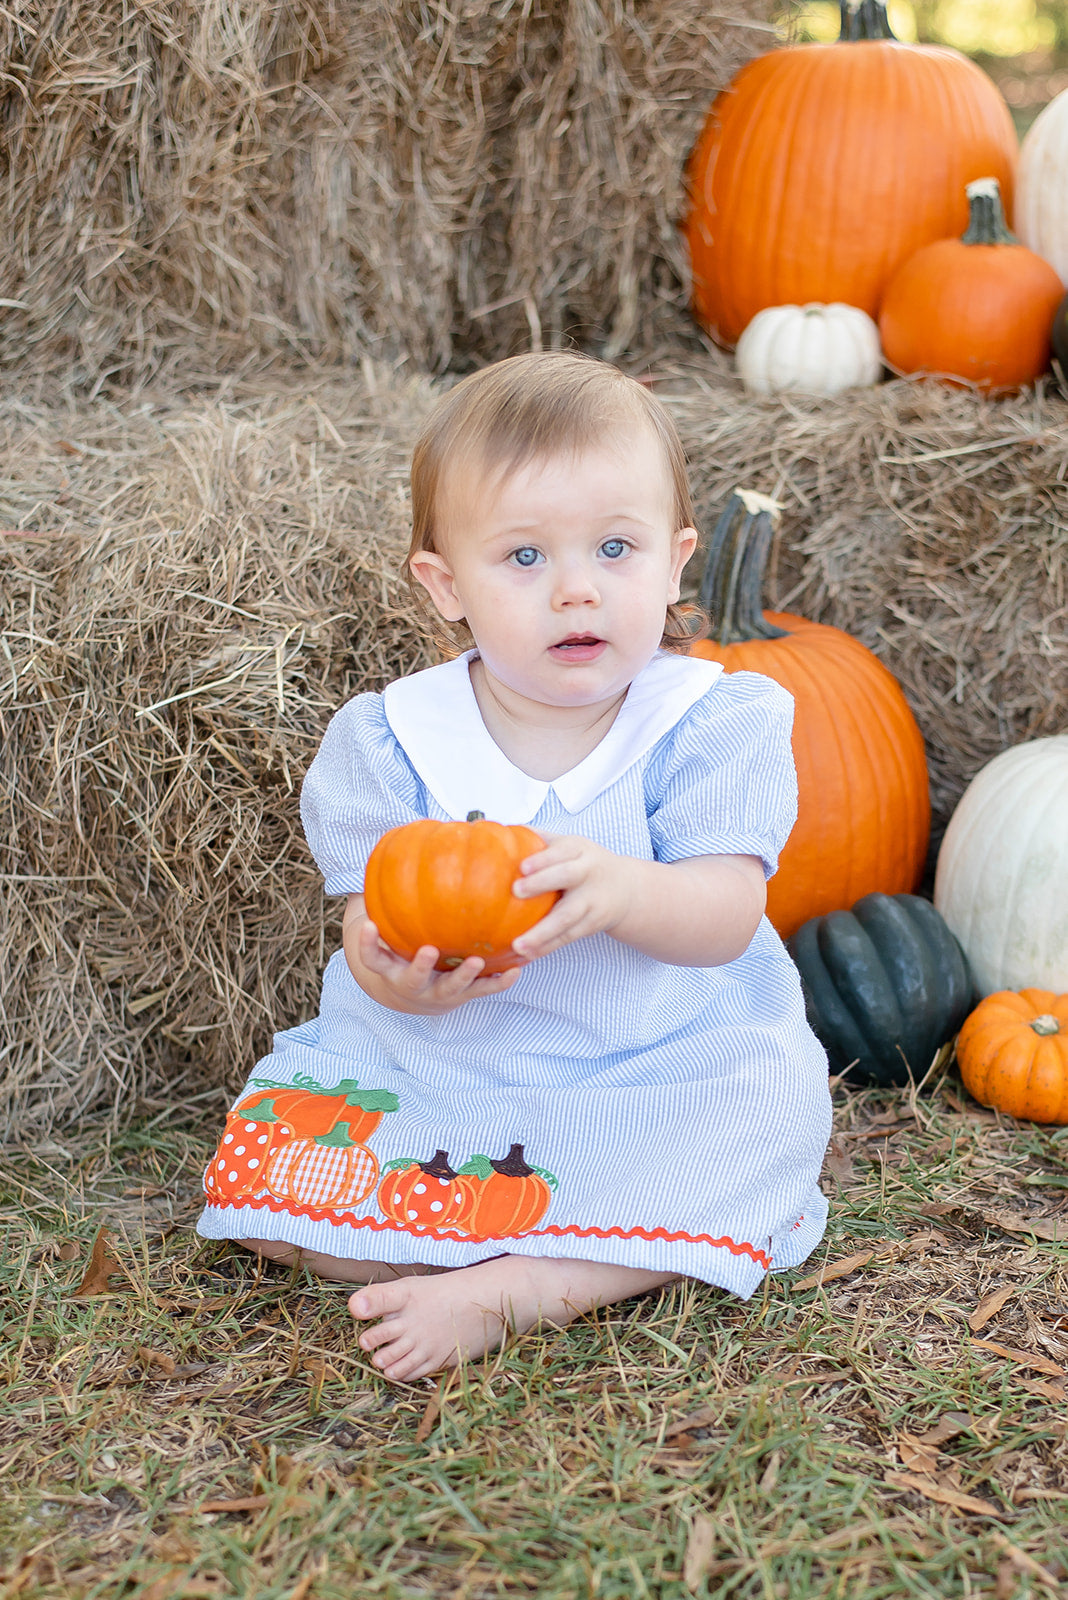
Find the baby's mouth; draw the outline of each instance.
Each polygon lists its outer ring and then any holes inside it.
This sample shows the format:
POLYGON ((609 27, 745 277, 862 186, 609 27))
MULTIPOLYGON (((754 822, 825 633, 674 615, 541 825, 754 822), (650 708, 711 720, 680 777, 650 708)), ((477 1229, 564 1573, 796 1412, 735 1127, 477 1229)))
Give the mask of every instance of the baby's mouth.
POLYGON ((606 642, 600 637, 590 634, 575 634, 567 637, 550 648, 552 653, 574 660, 588 659, 601 652, 606 642))

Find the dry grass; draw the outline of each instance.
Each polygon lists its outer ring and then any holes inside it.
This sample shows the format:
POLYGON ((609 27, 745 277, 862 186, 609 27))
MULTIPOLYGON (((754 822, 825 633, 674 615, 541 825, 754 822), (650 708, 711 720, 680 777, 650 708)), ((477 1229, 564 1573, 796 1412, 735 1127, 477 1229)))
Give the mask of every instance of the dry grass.
POLYGON ((1068 1581, 1066 1374, 1068 1366, 1068 1245, 1035 1237, 1065 1215, 1067 1131, 1017 1124, 964 1104, 956 1080, 944 1076, 921 1098, 840 1092, 826 1183, 832 1198, 831 1231, 817 1258, 746 1305, 705 1287, 681 1287, 595 1315, 562 1332, 531 1335, 444 1385, 387 1386, 357 1350, 340 1291, 273 1268, 261 1274, 236 1247, 199 1244, 189 1232, 208 1138, 159 1118, 110 1142, 98 1132, 7 1163, 5 1363, 9 1382, 0 1409, 0 1463, 9 1486, 1 1521, 8 1593, 34 1600, 134 1600, 241 1595, 243 1600, 347 1600, 352 1595, 470 1600, 535 1593, 549 1600, 730 1595, 758 1600, 842 1596, 1048 1596, 1068 1581), (73 1299, 96 1229, 109 1225, 120 1265, 107 1296, 73 1299), (806 1289, 802 1275, 854 1255, 853 1270, 806 1289))
POLYGON ((734 0, 724 11, 695 0, 428 0, 403 7, 377 0, 71 0, 31 0, 0 12, 0 51, 4 64, 0 209, 1 355, 6 367, 96 387, 243 369, 310 355, 338 361, 406 356, 425 371, 573 337, 612 354, 686 337, 679 314, 686 268, 676 229, 685 159, 712 96, 770 37, 768 0, 734 0))

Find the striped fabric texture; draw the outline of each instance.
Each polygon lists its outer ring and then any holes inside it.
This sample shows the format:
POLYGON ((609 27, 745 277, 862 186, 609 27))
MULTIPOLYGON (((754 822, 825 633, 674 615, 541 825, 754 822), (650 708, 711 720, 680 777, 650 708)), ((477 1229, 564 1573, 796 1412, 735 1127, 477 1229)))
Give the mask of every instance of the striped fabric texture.
MULTIPOLYGON (((603 935, 579 941, 529 965, 512 988, 435 1019, 398 1014, 370 1000, 356 984, 340 950, 327 965, 318 1017, 276 1036, 272 1053, 257 1065, 239 1100, 245 1102, 262 1085, 315 1084, 319 1093, 348 1082, 396 1096, 365 1141, 379 1169, 410 1172, 437 1157, 450 1222, 439 1230, 422 1212, 409 1226, 391 1174, 357 1202, 327 1199, 324 1181, 299 1182, 295 1144, 286 1147, 287 1179, 210 1197, 198 1229, 211 1238, 269 1238, 343 1257, 461 1266, 510 1250, 532 1255, 569 1256, 687 1274, 748 1297, 766 1274, 802 1261, 822 1236, 827 1207, 817 1181, 831 1127, 826 1058, 806 1023, 797 972, 766 918, 743 956, 719 968, 666 966, 603 935)), ((669 863, 702 854, 753 854, 772 872, 795 815, 796 789, 790 745, 792 701, 780 687, 755 673, 708 675, 708 664, 659 655, 647 669, 657 693, 629 694, 637 707, 590 783, 578 767, 555 785, 530 786, 473 720, 466 659, 404 679, 406 710, 394 712, 405 746, 389 720, 389 695, 360 695, 335 715, 304 785, 304 828, 330 894, 360 893, 369 850, 385 830, 423 816, 446 820, 465 799, 476 762, 486 816, 528 823, 542 833, 577 833, 621 854, 669 863), (433 732, 461 727, 463 774, 449 771, 451 743, 433 732)))

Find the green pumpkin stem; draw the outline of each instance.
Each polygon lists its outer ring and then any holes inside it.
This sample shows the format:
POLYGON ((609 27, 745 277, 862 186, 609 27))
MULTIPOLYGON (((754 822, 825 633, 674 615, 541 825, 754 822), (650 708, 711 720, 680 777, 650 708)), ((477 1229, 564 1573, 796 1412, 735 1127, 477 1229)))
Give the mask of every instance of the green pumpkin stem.
POLYGON ((998 180, 992 177, 975 180, 967 185, 966 190, 970 212, 969 226, 962 236, 962 242, 971 245, 1019 244, 1018 240, 1008 227, 1005 219, 998 180))
POLYGON ((1053 1036, 1060 1032, 1060 1025, 1056 1017, 1049 1013, 1045 1013, 1033 1018, 1029 1025, 1034 1032, 1041 1037, 1053 1036))
POLYGON ((885 0, 840 0, 840 29, 839 42, 851 42, 881 40, 896 40, 888 21, 885 0))
POLYGON ((328 1148, 351 1148, 358 1142, 350 1138, 345 1123, 339 1122, 329 1133, 318 1136, 313 1140, 315 1144, 328 1148))
POLYGON ((485 813, 479 810, 473 810, 467 813, 465 820, 470 823, 485 820, 485 813))
POLYGON ((749 640, 786 637, 786 631, 768 622, 763 613, 762 590, 767 557, 780 514, 780 506, 768 497, 751 491, 734 490, 711 534, 698 602, 712 617, 712 637, 722 646, 749 640))

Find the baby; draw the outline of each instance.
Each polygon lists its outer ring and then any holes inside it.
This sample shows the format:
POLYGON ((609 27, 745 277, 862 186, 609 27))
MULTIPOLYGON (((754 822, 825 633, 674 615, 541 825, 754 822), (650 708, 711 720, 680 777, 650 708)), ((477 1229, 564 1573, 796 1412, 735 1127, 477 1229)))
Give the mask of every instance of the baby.
POLYGON ((764 914, 765 887, 796 814, 789 695, 768 679, 688 657, 688 621, 678 605, 682 571, 697 542, 683 450, 668 412, 641 384, 583 355, 531 353, 480 370, 446 393, 413 452, 410 572, 460 651, 445 663, 353 699, 334 716, 302 789, 302 820, 329 894, 346 894, 343 946, 327 966, 318 1018, 279 1036, 238 1100, 208 1174, 201 1232, 360 1286, 349 1300, 362 1347, 388 1379, 411 1380, 489 1350, 507 1334, 572 1318, 687 1275, 748 1297, 769 1270, 795 1266, 821 1238, 827 1209, 817 1181, 831 1125, 825 1055, 806 1025, 798 975, 764 914), (361 894, 367 857, 383 831, 418 818, 462 820, 471 811, 534 828, 546 844, 524 860, 512 891, 520 898, 559 892, 554 908, 513 944, 521 965, 490 977, 477 956, 441 973, 430 945, 406 961, 381 942, 361 894))

